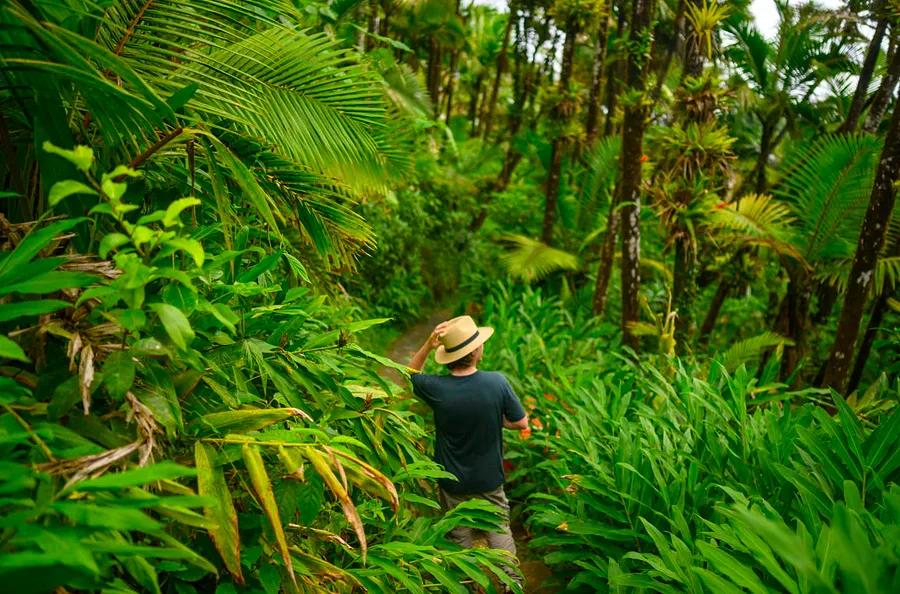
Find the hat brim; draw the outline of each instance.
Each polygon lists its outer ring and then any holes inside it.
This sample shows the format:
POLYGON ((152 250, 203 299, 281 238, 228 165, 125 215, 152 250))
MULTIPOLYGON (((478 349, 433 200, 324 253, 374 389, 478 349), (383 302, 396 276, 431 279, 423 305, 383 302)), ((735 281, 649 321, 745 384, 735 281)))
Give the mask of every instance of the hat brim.
POLYGON ((493 327, 478 327, 478 337, 464 348, 451 353, 447 353, 443 345, 438 346, 435 352, 434 358, 437 363, 444 365, 459 360, 472 352, 487 341, 494 333, 493 327))

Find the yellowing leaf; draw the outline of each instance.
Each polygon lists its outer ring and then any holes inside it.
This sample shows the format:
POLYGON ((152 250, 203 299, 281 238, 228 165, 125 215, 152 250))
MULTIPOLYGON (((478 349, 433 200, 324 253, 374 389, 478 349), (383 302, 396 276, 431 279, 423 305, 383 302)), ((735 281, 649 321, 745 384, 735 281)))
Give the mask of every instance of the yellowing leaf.
POLYGON ((295 416, 301 416, 308 420, 312 420, 306 413, 298 408, 285 408, 255 409, 246 409, 207 414, 194 421, 192 425, 200 429, 211 429, 215 432, 224 433, 244 433, 261 429, 268 426, 295 416))
POLYGON ((283 561, 292 581, 296 586, 296 578, 293 571, 292 561, 270 481, 261 455, 258 446, 245 443, 242 447, 242 453, 245 464, 249 472, 251 483, 258 497, 260 504, 272 527, 283 561))
POLYGON ((195 445, 195 460, 198 476, 198 491, 200 495, 212 498, 216 503, 204 508, 204 514, 215 523, 215 527, 209 530, 210 536, 226 567, 238 583, 244 583, 240 561, 240 543, 237 517, 233 502, 221 468, 215 465, 213 449, 198 441, 195 445))

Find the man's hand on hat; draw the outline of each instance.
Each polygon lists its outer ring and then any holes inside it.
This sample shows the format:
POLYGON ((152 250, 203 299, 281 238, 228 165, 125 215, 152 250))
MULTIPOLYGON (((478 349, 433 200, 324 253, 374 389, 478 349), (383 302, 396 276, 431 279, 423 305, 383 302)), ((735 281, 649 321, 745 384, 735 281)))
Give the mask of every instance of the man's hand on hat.
POLYGON ((447 321, 442 322, 435 327, 428 341, 428 345, 431 350, 437 349, 436 348, 441 345, 440 338, 445 334, 448 323, 447 321))

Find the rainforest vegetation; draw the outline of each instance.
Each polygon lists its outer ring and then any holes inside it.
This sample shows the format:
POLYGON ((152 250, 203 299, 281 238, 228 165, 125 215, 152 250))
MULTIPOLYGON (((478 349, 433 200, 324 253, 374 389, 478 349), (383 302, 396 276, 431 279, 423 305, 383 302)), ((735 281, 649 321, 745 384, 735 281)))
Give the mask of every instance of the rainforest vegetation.
POLYGON ((850 0, 845 3, 741 0, 2 0, 0 12, 0 588, 11 593, 198 594, 498 592, 519 587, 503 572, 504 553, 486 548, 462 549, 445 538, 453 526, 497 527, 496 507, 472 502, 442 514, 434 485, 446 472, 431 460, 433 428, 427 407, 410 395, 405 359, 388 356, 405 329, 437 312, 466 313, 495 328, 482 366, 505 373, 529 412, 531 429, 506 434, 507 483, 522 556, 547 570, 527 592, 900 593, 900 219, 895 203, 900 169, 900 4, 895 0, 850 0), (765 26, 753 14, 765 4, 774 20, 765 26))

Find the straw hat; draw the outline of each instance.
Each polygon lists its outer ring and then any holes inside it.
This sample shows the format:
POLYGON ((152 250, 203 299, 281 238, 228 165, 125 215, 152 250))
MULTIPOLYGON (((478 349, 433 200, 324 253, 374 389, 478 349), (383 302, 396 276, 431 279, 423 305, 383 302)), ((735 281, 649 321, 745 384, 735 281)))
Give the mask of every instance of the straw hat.
POLYGON ((487 341, 494 334, 494 329, 490 327, 478 327, 471 316, 459 316, 448 321, 444 334, 440 337, 441 345, 437 347, 435 354, 435 361, 440 364, 446 364, 460 359, 472 352, 487 341))

